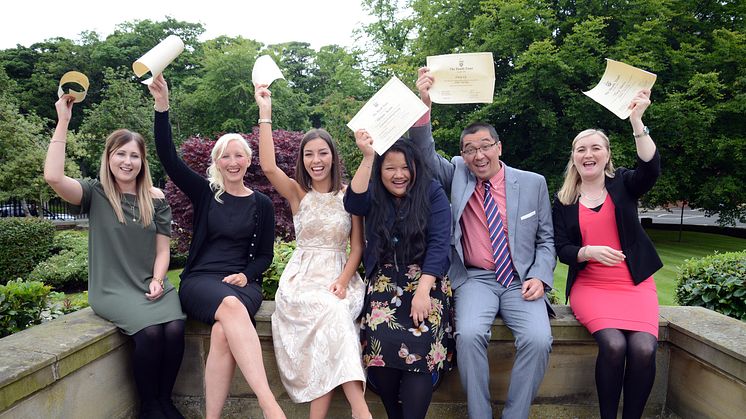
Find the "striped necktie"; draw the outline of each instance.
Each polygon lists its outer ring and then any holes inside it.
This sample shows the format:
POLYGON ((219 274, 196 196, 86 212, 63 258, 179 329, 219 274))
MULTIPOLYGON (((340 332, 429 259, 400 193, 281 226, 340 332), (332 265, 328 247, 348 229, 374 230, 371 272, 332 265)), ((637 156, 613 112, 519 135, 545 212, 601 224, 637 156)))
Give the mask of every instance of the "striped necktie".
POLYGON ((513 278, 513 267, 510 254, 508 247, 507 237, 504 231, 502 219, 496 203, 491 194, 491 183, 488 181, 484 181, 484 200, 483 204, 488 226, 493 253, 493 257, 495 264, 495 273, 497 281, 505 287, 509 286, 513 278))

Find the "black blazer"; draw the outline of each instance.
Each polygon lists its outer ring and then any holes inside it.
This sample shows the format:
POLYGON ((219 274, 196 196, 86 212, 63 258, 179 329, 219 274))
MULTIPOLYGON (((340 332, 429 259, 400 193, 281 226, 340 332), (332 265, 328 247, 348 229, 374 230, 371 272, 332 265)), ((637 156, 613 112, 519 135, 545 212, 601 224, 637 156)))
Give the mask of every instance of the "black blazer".
MULTIPOLYGON (((642 227, 637 212, 639 198, 653 187, 661 173, 660 156, 657 150, 650 162, 644 162, 638 158, 637 166, 634 170, 623 168, 617 169, 613 178, 605 177, 605 184, 607 191, 615 205, 615 217, 622 250, 626 257, 625 261, 636 286, 649 277, 663 266, 654 246, 642 227)), ((578 201, 570 205, 564 205, 555 197, 553 209, 554 238, 556 251, 560 261, 568 265, 568 272, 566 288, 566 300, 569 296, 570 291, 578 272, 586 266, 586 262, 579 263, 576 258, 582 245, 582 239, 579 223, 578 201)))

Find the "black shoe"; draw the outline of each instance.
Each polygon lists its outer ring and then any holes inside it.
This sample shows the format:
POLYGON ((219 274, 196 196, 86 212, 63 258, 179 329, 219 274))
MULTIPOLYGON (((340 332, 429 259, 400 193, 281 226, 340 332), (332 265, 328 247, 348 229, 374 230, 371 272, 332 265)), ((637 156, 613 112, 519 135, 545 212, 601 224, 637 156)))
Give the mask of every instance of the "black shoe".
POLYGON ((138 417, 140 419, 169 419, 167 415, 163 411, 160 404, 156 401, 154 401, 149 403, 141 405, 140 413, 138 417))
POLYGON ((185 419, 185 418, 173 403, 171 399, 165 400, 160 400, 160 406, 162 411, 167 419, 185 419))

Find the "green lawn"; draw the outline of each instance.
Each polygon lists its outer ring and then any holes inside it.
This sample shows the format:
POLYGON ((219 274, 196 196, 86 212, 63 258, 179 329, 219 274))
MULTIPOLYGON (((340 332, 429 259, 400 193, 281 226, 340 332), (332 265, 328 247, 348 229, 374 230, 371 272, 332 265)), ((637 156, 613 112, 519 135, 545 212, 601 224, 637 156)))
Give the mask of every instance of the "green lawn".
MULTIPOLYGON (((678 241, 678 231, 669 231, 648 229, 647 232, 653 241, 664 265, 654 276, 658 292, 660 305, 676 305, 675 298, 676 277, 680 266, 686 259, 700 257, 719 252, 742 251, 746 249, 746 239, 741 239, 728 236, 704 233, 683 231, 682 242, 678 241)), ((565 290, 567 271, 567 265, 558 263, 554 273, 554 284, 560 304, 565 302, 565 290)))
POLYGON ((183 269, 179 268, 180 269, 176 269, 168 271, 167 274, 168 279, 171 284, 178 289, 179 287, 180 282, 180 278, 179 276, 183 269))

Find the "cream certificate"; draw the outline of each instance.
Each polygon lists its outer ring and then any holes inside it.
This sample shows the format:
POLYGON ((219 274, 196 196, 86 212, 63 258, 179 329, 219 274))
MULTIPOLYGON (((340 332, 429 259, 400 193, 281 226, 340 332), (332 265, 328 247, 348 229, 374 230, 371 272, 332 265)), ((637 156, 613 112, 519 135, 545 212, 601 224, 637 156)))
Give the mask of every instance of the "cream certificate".
POLYGON ((380 156, 397 140, 423 115, 427 112, 428 108, 409 88, 396 77, 392 77, 360 110, 347 125, 353 132, 362 129, 367 130, 373 140, 373 148, 380 156))
POLYGON ((439 104, 493 103, 495 79, 493 56, 491 52, 454 54, 434 56, 427 56, 426 64, 434 78, 434 82, 429 91, 432 101, 439 104))
POLYGON ((278 79, 284 79, 280 69, 270 55, 262 55, 256 59, 252 72, 252 81, 254 85, 264 85, 269 86, 274 81, 278 79))
POLYGON ((158 44, 136 61, 132 65, 133 70, 138 78, 150 71, 152 77, 146 80, 142 81, 143 84, 150 85, 154 77, 162 73, 165 68, 184 50, 184 44, 180 38, 175 35, 170 35, 158 44))
POLYGON ((67 94, 74 96, 74 104, 83 101, 86 96, 89 85, 89 80, 85 74, 75 71, 71 71, 64 74, 60 80, 57 93, 58 93, 58 98, 63 96, 65 93, 62 86, 68 83, 75 83, 82 87, 83 91, 79 92, 69 88, 67 90, 67 94))
POLYGON ((632 112, 628 107, 632 100, 639 90, 652 88, 656 80, 657 75, 618 61, 607 59, 607 64, 606 69, 599 83, 592 89, 583 93, 609 110, 621 119, 627 119, 632 112))

